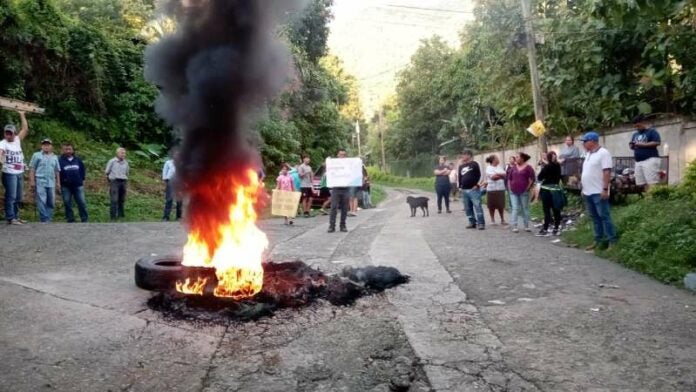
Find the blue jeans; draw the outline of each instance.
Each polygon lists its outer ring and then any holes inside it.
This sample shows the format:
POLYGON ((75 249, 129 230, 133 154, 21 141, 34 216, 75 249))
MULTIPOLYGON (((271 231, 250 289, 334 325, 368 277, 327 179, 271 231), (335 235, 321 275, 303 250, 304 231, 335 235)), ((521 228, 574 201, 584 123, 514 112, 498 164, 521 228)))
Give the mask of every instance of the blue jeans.
POLYGON ((83 186, 68 186, 61 186, 61 192, 65 210, 65 214, 67 222, 75 222, 75 219, 72 207, 72 200, 74 198, 77 205, 81 222, 88 222, 88 216, 85 195, 83 186))
POLYGON ((36 202, 38 210, 39 216, 41 222, 51 222, 53 214, 53 209, 55 205, 55 187, 36 186, 36 202))
POLYGON ((179 220, 182 216, 182 200, 178 199, 174 200, 175 198, 175 191, 171 180, 165 180, 165 205, 163 215, 163 220, 170 220, 170 217, 173 204, 175 203, 176 211, 176 219, 179 220))
POLYGON ((475 225, 484 226, 485 224, 484 215, 482 206, 481 201, 482 194, 480 189, 476 188, 477 189, 462 189, 462 200, 466 214, 469 220, 470 225, 475 225))
POLYGON ((529 227, 530 216, 529 205, 530 201, 529 192, 525 192, 519 195, 511 192, 509 194, 512 210, 510 219, 512 227, 516 228, 518 224, 518 216, 521 211, 524 227, 527 228, 529 227))
POLYGON ((602 243, 606 234, 606 241, 611 244, 615 243, 617 239, 616 231, 610 215, 609 204, 609 200, 603 200, 600 194, 595 194, 591 195, 582 195, 587 208, 588 213, 593 220, 594 228, 594 239, 595 243, 602 243))
POLYGON ((5 190, 4 206, 5 210, 5 218, 9 221, 15 219, 19 219, 19 209, 22 198, 23 178, 23 174, 16 174, 2 173, 2 183, 5 190))

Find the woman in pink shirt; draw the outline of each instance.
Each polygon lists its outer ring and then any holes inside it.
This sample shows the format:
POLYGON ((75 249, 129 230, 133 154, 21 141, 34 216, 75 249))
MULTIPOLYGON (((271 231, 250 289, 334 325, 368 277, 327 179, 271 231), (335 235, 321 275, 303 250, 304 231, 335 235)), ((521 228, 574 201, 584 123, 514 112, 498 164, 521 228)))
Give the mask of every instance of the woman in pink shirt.
MULTIPOLYGON (((281 172, 276 181, 276 189, 291 192, 295 191, 292 177, 288 173, 289 169, 289 165, 286 163, 284 163, 281 168, 281 172)), ((285 216, 285 225, 293 225, 293 220, 285 216)))
POLYGON ((528 163, 530 156, 525 153, 521 152, 517 155, 516 164, 509 169, 508 180, 509 193, 512 209, 510 220, 511 220, 512 231, 515 233, 519 232, 518 227, 518 216, 521 211, 524 225, 524 230, 528 232, 532 230, 529 227, 530 216, 529 212, 530 194, 530 189, 532 188, 536 178, 535 171, 528 163))

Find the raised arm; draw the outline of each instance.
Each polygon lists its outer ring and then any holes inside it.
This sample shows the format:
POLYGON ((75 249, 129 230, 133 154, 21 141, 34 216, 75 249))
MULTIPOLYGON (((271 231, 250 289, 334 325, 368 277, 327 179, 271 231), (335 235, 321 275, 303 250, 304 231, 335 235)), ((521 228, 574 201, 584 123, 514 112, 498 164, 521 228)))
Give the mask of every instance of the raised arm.
POLYGON ((26 116, 24 111, 18 111, 20 117, 21 125, 20 132, 19 130, 18 136, 20 140, 22 140, 27 136, 28 132, 28 123, 26 119, 26 116))

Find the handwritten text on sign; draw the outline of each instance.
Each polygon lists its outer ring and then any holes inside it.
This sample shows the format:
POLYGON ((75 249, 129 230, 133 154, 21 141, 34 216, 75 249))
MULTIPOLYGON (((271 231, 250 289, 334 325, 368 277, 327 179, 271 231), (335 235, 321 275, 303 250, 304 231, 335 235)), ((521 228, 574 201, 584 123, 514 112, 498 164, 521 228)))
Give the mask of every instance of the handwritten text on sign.
POLYGON ((359 158, 327 158, 326 162, 327 184, 328 188, 339 187, 361 187, 363 184, 362 160, 359 158))
POLYGON ((271 214, 277 216, 283 216, 291 218, 295 217, 298 210, 298 206, 301 194, 300 192, 293 192, 274 189, 272 193, 271 214))

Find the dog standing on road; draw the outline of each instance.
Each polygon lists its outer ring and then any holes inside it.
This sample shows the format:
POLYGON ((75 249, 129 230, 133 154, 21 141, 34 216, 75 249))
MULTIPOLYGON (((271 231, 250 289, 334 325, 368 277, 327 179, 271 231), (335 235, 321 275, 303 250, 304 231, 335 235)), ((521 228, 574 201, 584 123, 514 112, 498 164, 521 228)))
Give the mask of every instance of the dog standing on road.
POLYGON ((428 205, 429 198, 425 197, 416 197, 408 196, 406 200, 410 207, 411 211, 411 217, 415 217, 417 208, 421 208, 423 214, 422 217, 429 216, 428 205))

